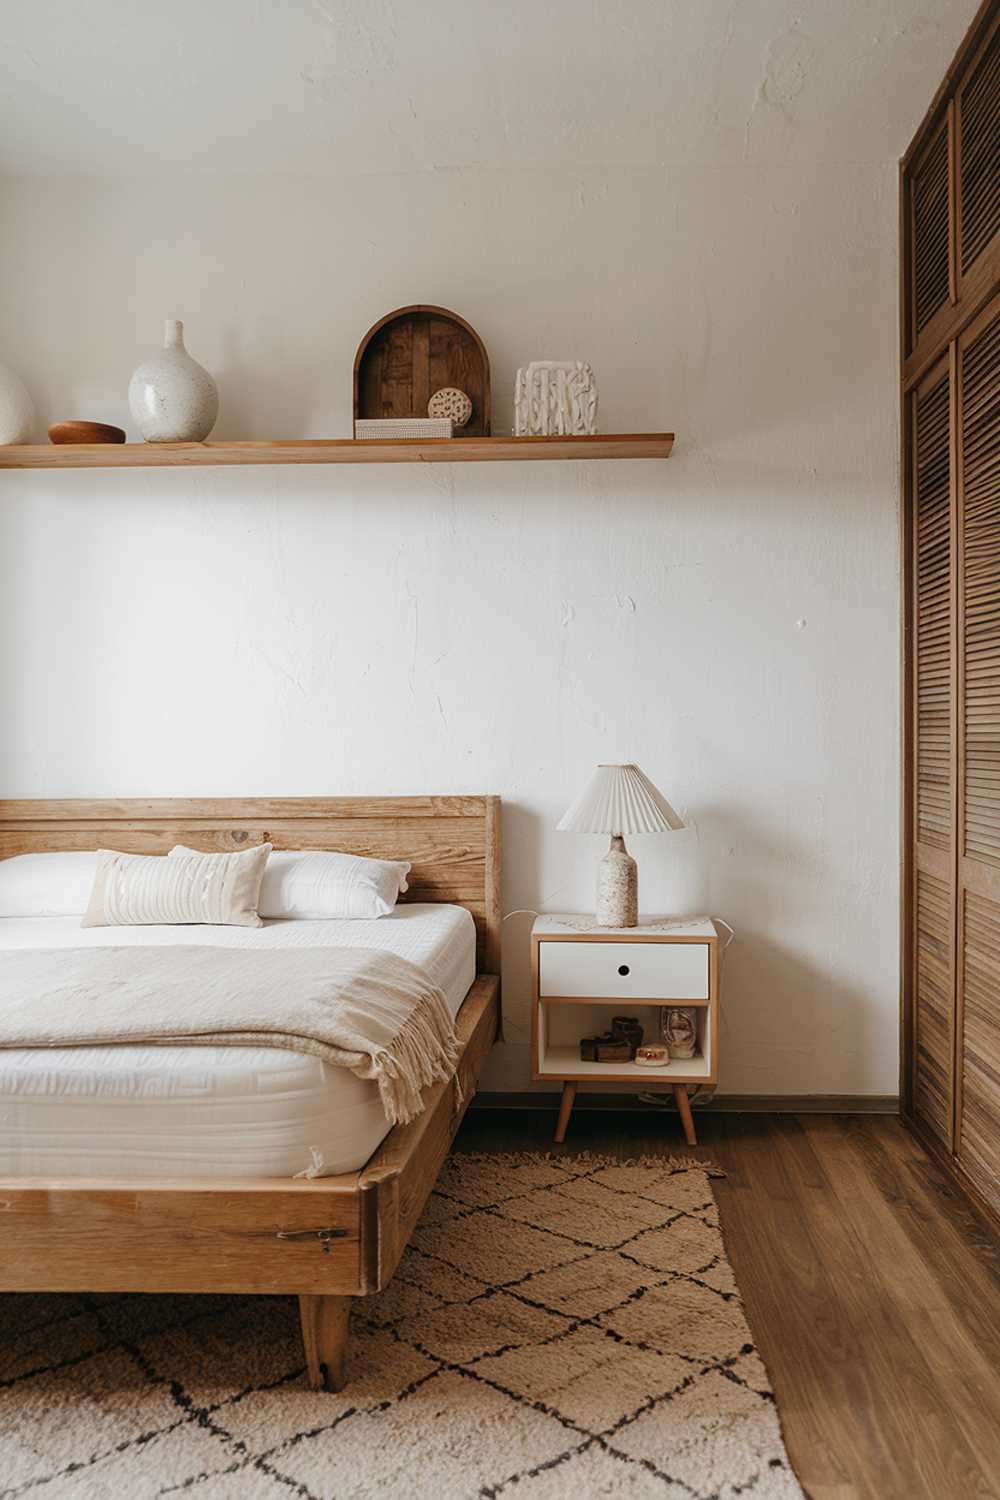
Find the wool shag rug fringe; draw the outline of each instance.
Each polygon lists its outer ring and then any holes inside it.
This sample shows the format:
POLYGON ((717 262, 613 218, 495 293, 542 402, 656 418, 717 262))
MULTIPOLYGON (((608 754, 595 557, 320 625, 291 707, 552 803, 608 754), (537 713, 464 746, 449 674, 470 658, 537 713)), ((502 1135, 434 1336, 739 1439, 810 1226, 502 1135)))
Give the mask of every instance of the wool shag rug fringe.
POLYGON ((619 1160, 593 1156, 458 1154, 449 1159, 390 1287, 354 1304, 348 1387, 337 1396, 306 1389, 295 1300, 287 1298, 6 1294, 0 1300, 0 1496, 109 1497, 191 1496, 193 1500, 299 1496, 306 1500, 472 1500, 587 1500, 591 1497, 677 1500, 803 1500, 783 1446, 773 1392, 750 1333, 722 1241, 708 1165, 690 1158, 619 1160))

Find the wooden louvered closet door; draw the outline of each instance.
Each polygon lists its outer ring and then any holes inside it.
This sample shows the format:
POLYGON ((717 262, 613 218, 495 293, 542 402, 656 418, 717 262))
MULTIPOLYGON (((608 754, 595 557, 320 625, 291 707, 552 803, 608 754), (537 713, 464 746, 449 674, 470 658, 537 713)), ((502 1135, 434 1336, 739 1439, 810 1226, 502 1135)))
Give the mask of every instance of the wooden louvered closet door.
POLYGON ((948 303, 953 285, 950 252, 949 118, 945 117, 912 173, 910 192, 912 263, 912 303, 910 311, 911 326, 915 337, 919 337, 934 316, 948 303))
POLYGON ((957 151, 956 234, 958 249, 956 279, 959 287, 975 274, 985 252, 995 245, 1000 222, 1000 192, 996 181, 1000 162, 1000 20, 994 19, 989 33, 957 91, 955 120, 952 127, 957 151))
POLYGON ((954 963, 956 754, 955 669, 955 498, 952 477, 952 384, 947 356, 911 396, 914 617, 915 666, 914 697, 914 840, 913 1027, 914 1031, 913 1110, 945 1145, 952 1142, 955 967, 954 963))
POLYGON ((959 772, 958 945, 956 1154, 983 1196, 1000 1212, 1000 297, 971 324, 958 341, 958 499, 960 546, 959 573, 959 772))
POLYGON ((902 409, 905 433, 904 495, 906 615, 906 732, 904 1028, 904 1111, 925 1137, 942 1148, 957 1179, 1000 1217, 1000 0, 983 4, 902 165, 902 409))

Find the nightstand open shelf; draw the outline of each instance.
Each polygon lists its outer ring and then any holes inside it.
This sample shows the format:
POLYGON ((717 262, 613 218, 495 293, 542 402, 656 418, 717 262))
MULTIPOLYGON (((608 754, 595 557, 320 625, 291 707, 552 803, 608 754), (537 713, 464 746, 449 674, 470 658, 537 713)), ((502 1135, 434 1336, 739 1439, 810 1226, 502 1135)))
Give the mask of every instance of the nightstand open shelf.
POLYGON ((719 932, 711 919, 665 920, 627 929, 598 928, 588 917, 546 916, 537 918, 532 931, 532 1012, 533 1074, 536 1081, 561 1081, 563 1094, 555 1140, 563 1141, 579 1083, 627 1083, 636 1090, 672 1089, 689 1144, 697 1143, 686 1088, 714 1084, 717 1079, 719 968, 719 932), (606 1033, 615 1015, 633 1015, 642 1023, 645 1042, 660 1042, 660 1011, 666 1005, 692 1009, 696 1028, 696 1055, 687 1059, 675 1058, 660 1066, 647 1066, 631 1061, 607 1063, 580 1059, 580 1038, 606 1033))
POLYGON ((660 1010, 665 1003, 680 1003, 696 1012, 697 1038, 696 1055, 689 1059, 672 1059, 660 1068, 629 1062, 606 1063, 582 1060, 579 1054, 579 1037, 609 1030, 614 1015, 622 1013, 622 1001, 593 997, 542 997, 538 999, 536 1062, 536 1079, 633 1081, 644 1090, 657 1082, 702 1083, 711 1078, 713 1050, 711 1000, 674 1002, 644 1000, 627 1004, 627 1012, 635 1015, 644 1027, 644 1041, 660 1042, 660 1010))
POLYGON ((557 1046, 546 1050, 542 1056, 537 1079, 607 1080, 608 1072, 613 1073, 613 1081, 633 1081, 638 1088, 646 1088, 654 1082, 704 1083, 711 1073, 708 1059, 699 1055, 687 1060, 671 1060, 663 1067, 644 1066, 633 1062, 608 1064, 581 1060, 577 1049, 567 1046, 557 1046))

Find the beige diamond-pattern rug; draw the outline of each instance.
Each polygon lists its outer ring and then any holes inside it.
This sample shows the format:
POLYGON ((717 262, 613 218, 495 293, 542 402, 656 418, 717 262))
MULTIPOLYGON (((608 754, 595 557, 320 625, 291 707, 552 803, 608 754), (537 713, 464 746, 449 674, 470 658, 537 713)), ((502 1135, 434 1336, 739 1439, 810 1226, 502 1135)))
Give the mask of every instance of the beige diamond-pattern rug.
POLYGON ((448 1160, 395 1277, 385 1293, 355 1302, 347 1388, 337 1396, 307 1390, 294 1298, 6 1294, 0 1301, 0 1497, 132 1500, 169 1496, 198 1499, 419 1500, 553 1500, 616 1497, 642 1500, 802 1500, 784 1448, 773 1392, 752 1339, 723 1245, 708 1167, 692 1160, 458 1154, 448 1160))

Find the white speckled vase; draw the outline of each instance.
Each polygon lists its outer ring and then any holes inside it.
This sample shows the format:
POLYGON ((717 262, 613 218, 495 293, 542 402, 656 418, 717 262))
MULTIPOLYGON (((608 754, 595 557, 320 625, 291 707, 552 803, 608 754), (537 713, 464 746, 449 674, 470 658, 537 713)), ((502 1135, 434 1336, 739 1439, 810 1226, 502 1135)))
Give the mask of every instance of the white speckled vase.
POLYGON ((183 323, 177 320, 166 320, 163 351, 153 359, 140 365, 132 376, 129 387, 129 410, 146 442, 202 442, 213 428, 218 414, 218 392, 214 381, 207 371, 187 353, 183 340, 183 323))
POLYGON ((0 365, 0 444, 6 445, 30 442, 35 416, 33 403, 27 390, 20 378, 6 366, 0 365))
POLYGON ((638 879, 636 861, 627 853, 622 835, 612 835, 609 850, 599 864, 596 911, 596 921, 599 926, 616 928, 635 927, 638 921, 638 879))

